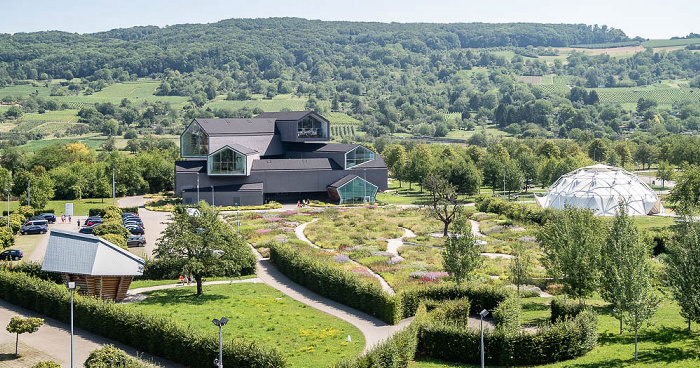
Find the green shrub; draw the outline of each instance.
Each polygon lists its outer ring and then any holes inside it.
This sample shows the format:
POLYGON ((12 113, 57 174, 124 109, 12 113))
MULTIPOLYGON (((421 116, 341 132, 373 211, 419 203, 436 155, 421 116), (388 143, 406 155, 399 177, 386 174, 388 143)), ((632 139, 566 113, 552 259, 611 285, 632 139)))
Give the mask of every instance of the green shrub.
POLYGON ((120 207, 121 213, 134 213, 138 214, 139 210, 139 207, 120 207))
POLYGON ((430 299, 438 301, 465 298, 471 302, 470 311, 473 314, 477 314, 484 309, 491 310, 495 309, 497 305, 510 296, 513 292, 505 288, 487 285, 480 285, 466 284, 458 285, 451 283, 444 283, 440 284, 419 288, 406 290, 397 295, 401 300, 404 319, 414 315, 421 301, 426 299, 430 299))
POLYGON ((91 216, 104 216, 105 212, 105 209, 103 208, 90 208, 88 212, 88 215, 91 216))
POLYGON ((13 212, 19 214, 23 215, 25 220, 33 216, 34 216, 36 210, 33 208, 29 206, 22 206, 13 212))
POLYGON ((43 362, 39 362, 33 365, 31 368, 61 368, 61 365, 58 363, 51 361, 41 361, 43 362))
POLYGON ((452 324, 456 326, 468 327, 470 311, 470 304, 469 300, 465 298, 442 301, 439 302, 433 301, 426 303, 426 310, 430 312, 433 319, 448 324, 452 324))
POLYGON ((129 238, 130 232, 122 225, 121 221, 110 220, 98 225, 93 228, 93 235, 100 236, 107 234, 114 234, 120 236, 125 240, 129 238))
POLYGON ((510 297, 499 304, 493 311, 493 315, 496 326, 504 332, 509 333, 516 333, 520 331, 522 310, 520 300, 516 297, 510 297))
POLYGON ((13 234, 17 233, 25 222, 26 218, 23 214, 14 213, 9 215, 10 223, 10 227, 12 231, 13 234))
POLYGON ((22 272, 32 277, 33 277, 59 284, 63 284, 62 276, 58 273, 48 272, 42 270, 42 263, 40 262, 23 261, 18 263, 0 262, 0 271, 4 270, 12 272, 22 272))
MULTIPOLYGON (((535 334, 522 332, 512 333, 498 328, 492 331, 488 330, 484 332, 485 360, 487 364, 503 366, 544 364, 578 357, 593 349, 597 342, 597 318, 592 311, 586 310, 573 319, 566 319, 555 324, 541 326, 535 334)), ((427 318, 418 323, 418 341, 417 354, 446 361, 473 364, 480 363, 480 331, 476 329, 467 329, 427 318)))
POLYGON ((104 345, 102 348, 91 351, 87 359, 84 363, 84 368, 148 368, 148 365, 140 361, 129 356, 126 352, 111 345, 104 345))
POLYGON ((416 351, 417 342, 417 328, 412 324, 405 329, 395 334, 380 344, 374 347, 353 361, 343 362, 335 366, 341 368, 405 368, 414 360, 416 351))
POLYGON ((104 215, 102 216, 105 222, 112 220, 121 222, 121 218, 122 210, 115 206, 109 206, 105 208, 104 215))
POLYGON ((0 250, 14 246, 15 242, 14 234, 11 229, 6 226, 1 228, 0 229, 0 250))
MULTIPOLYGON (((77 327, 134 347, 145 352, 168 359, 186 366, 199 367, 209 367, 218 350, 218 338, 211 334, 202 333, 162 315, 133 310, 124 305, 76 295, 74 302, 75 315, 80 316, 74 320, 77 327)), ((48 317, 67 322, 69 317, 70 293, 64 286, 31 277, 23 273, 0 271, 0 298, 48 317)), ((267 351, 258 347, 252 342, 240 339, 226 341, 224 345, 224 359, 229 367, 285 367, 285 359, 276 349, 267 351)))
POLYGON ((276 266, 278 270, 297 283, 323 296, 376 317, 390 324, 398 323, 402 316, 400 300, 385 293, 379 285, 370 281, 362 280, 353 274, 319 261, 311 256, 299 253, 286 244, 270 242, 270 259, 276 266))
POLYGON ((553 299, 550 306, 551 310, 551 314, 550 321, 554 323, 563 319, 576 317, 578 314, 587 309, 586 305, 581 304, 574 300, 561 298, 562 297, 557 297, 553 299))
POLYGON ((116 234, 109 233, 105 234, 99 236, 109 242, 126 250, 128 250, 127 241, 123 237, 123 236, 116 234))
POLYGON ((483 212, 502 214, 511 219, 527 221, 539 224, 543 224, 553 216, 553 210, 551 209, 534 208, 521 203, 507 201, 496 197, 484 195, 478 195, 475 200, 477 205, 476 207, 478 211, 483 212))

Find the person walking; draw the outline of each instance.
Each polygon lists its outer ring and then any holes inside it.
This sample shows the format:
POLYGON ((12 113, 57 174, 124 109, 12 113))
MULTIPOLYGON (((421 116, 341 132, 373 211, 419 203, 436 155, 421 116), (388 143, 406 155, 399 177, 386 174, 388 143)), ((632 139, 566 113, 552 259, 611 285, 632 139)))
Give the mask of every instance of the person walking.
POLYGON ((65 219, 66 217, 64 213, 61 217, 62 223, 65 223, 65 219))
POLYGON ((72 221, 72 216, 70 215, 68 216, 69 222, 70 224, 72 221))
POLYGON ((78 218, 77 223, 78 228, 80 228, 80 221, 78 218))

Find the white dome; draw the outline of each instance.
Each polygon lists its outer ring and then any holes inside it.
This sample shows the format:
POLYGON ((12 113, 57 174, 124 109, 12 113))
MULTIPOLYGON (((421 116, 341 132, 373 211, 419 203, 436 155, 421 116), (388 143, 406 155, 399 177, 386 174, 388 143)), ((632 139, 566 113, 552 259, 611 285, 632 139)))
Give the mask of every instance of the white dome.
POLYGON ((537 203, 544 208, 550 208, 563 209, 567 204, 576 207, 593 209, 596 215, 607 216, 615 215, 619 201, 624 200, 627 204, 629 215, 642 215, 662 213, 663 209, 659 197, 647 184, 640 181, 637 176, 623 169, 599 164, 577 169, 562 176, 553 184, 549 188, 546 195, 541 197, 535 196, 537 203))

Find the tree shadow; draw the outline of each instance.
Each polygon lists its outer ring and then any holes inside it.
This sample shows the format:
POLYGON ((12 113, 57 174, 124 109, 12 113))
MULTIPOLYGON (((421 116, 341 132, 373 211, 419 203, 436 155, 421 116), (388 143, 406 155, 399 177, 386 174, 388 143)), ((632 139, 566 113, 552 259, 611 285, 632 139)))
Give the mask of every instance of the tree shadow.
POLYGON ((604 361, 598 361, 590 363, 578 363, 566 364, 566 367, 573 368, 617 368, 625 366, 630 362, 630 360, 614 359, 604 361))
POLYGON ((225 295, 209 293, 205 291, 203 295, 196 295, 196 289, 190 288, 180 288, 178 289, 173 289, 159 290, 143 293, 149 296, 138 304, 142 305, 200 305, 221 300, 228 299, 229 297, 225 295))
MULTIPOLYGON (((689 340, 695 340, 699 337, 695 333, 687 331, 687 329, 676 327, 671 327, 662 326, 655 328, 651 328, 641 329, 639 332, 638 341, 653 342, 659 344, 667 344, 680 341, 689 340)), ((603 345, 610 344, 634 344, 634 334, 626 329, 624 334, 620 335, 618 331, 599 333, 599 344, 603 345)))
POLYGON ((700 354, 698 351, 689 349, 674 347, 657 347, 650 351, 645 351, 639 354, 639 361, 646 363, 668 363, 676 361, 680 361, 690 359, 696 360, 700 358, 700 354))

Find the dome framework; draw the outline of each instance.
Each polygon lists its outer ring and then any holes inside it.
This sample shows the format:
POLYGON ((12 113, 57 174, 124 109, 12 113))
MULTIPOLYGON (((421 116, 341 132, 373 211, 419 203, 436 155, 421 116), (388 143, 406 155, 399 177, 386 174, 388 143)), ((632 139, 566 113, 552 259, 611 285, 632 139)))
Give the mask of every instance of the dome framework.
POLYGON ((641 182, 636 175, 618 167, 597 164, 592 166, 583 167, 563 175, 553 184, 548 189, 546 195, 541 197, 535 196, 536 202, 543 208, 549 208, 562 209, 568 205, 580 208, 588 208, 594 210, 595 215, 604 216, 612 216, 616 214, 619 201, 622 200, 626 203, 629 215, 637 216, 663 213, 663 207, 660 201, 660 197, 645 183, 641 182))

